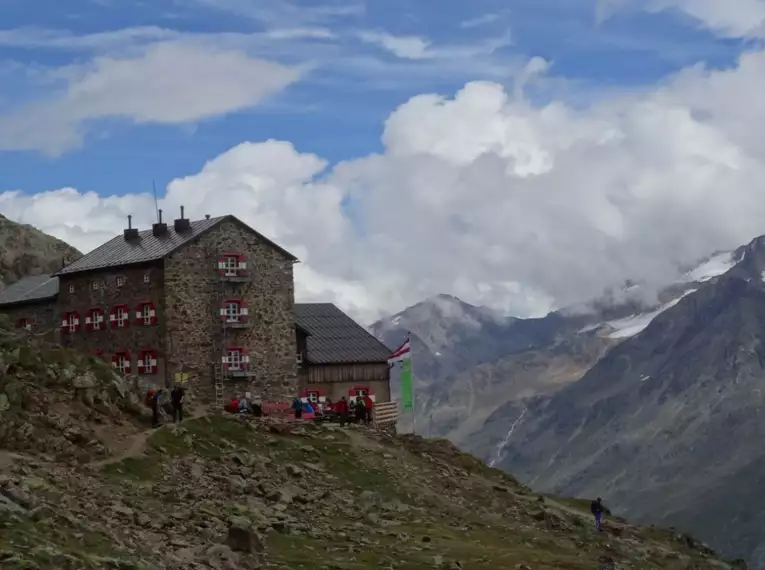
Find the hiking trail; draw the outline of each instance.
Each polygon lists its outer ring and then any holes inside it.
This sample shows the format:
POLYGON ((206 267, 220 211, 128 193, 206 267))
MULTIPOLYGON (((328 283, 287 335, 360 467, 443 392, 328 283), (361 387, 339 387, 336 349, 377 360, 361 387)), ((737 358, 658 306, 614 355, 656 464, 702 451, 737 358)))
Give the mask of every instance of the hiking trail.
MULTIPOLYGON (((148 441, 154 432, 159 429, 168 428, 172 429, 175 425, 170 421, 157 428, 150 427, 125 438, 123 441, 127 443, 126 449, 112 456, 87 463, 89 467, 97 469, 118 463, 126 459, 134 458, 142 456, 146 451, 148 441)), ((208 407, 201 407, 186 417, 184 421, 201 418, 207 416, 209 412, 208 407)))

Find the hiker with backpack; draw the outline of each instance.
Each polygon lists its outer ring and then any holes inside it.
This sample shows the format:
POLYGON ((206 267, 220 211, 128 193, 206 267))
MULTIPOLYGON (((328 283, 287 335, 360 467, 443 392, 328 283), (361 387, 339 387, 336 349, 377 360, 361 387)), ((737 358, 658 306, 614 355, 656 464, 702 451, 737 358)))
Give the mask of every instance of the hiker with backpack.
POLYGON ((160 415, 160 410, 161 402, 163 395, 163 390, 159 388, 154 394, 151 399, 152 419, 152 427, 156 428, 161 426, 160 415))
POLYGON ((595 523, 597 531, 600 532, 602 531, 602 515, 606 510, 602 503, 602 499, 599 497, 594 501, 592 502, 590 508, 593 515, 595 519, 595 523))

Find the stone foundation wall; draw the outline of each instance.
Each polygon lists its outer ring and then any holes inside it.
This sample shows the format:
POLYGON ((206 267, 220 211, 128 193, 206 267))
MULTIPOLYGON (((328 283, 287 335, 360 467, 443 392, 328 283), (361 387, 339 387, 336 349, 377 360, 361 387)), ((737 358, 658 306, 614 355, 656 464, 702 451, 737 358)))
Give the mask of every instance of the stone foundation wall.
POLYGON ((188 374, 190 393, 211 401, 214 397, 213 366, 220 363, 226 347, 241 347, 246 349, 250 358, 250 371, 255 375, 249 378, 225 381, 226 398, 248 391, 264 400, 278 400, 294 397, 297 391, 293 264, 284 254, 236 222, 227 220, 165 259, 165 299, 168 318, 167 347, 169 373, 184 372, 188 374), (248 328, 223 330, 219 311, 224 301, 230 298, 244 299, 248 309, 248 328), (222 281, 217 268, 218 259, 225 253, 242 254, 248 265, 248 276, 245 282, 222 281))

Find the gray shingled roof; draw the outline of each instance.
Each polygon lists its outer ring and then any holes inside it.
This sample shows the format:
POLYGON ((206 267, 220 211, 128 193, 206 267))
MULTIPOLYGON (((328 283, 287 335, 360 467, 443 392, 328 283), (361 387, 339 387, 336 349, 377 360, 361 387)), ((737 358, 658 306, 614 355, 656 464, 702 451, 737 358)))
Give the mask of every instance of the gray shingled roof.
POLYGON ((22 278, 0 292, 0 305, 7 305, 27 302, 40 301, 52 298, 57 295, 59 287, 58 278, 45 275, 22 278))
POLYGON ((292 260, 297 260, 294 256, 232 215, 227 216, 198 220, 190 222, 191 230, 180 234, 175 232, 172 221, 168 225, 167 233, 158 237, 153 235, 152 230, 147 230, 139 232, 140 239, 126 241, 122 235, 116 237, 97 248, 59 271, 54 275, 62 275, 154 261, 164 258, 182 246, 208 231, 223 221, 232 221, 239 224, 249 231, 255 234, 262 240, 273 246, 292 260))
POLYGON ((297 324, 311 334, 307 339, 307 354, 309 363, 317 364, 386 362, 392 351, 376 338, 333 304, 329 303, 297 303, 295 307, 297 324))

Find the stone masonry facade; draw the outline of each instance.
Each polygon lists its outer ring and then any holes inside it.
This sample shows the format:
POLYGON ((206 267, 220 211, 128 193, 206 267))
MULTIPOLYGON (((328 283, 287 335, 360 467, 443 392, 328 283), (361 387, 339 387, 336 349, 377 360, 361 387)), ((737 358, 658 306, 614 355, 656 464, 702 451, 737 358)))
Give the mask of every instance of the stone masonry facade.
POLYGON ((166 358, 164 338, 167 325, 165 312, 162 263, 120 267, 112 270, 77 273, 60 276, 58 297, 56 303, 57 325, 60 330, 61 344, 85 353, 101 357, 108 362, 114 362, 119 354, 123 368, 125 360, 129 360, 129 369, 123 369, 125 373, 142 377, 142 384, 165 386, 167 381, 165 362, 166 358), (138 362, 151 359, 157 363, 153 366, 140 368, 138 362), (73 314, 79 320, 76 326, 61 326, 64 321, 70 322, 73 314))
POLYGON ((12 325, 20 328, 25 327, 32 333, 38 335, 44 335, 51 341, 58 341, 58 326, 60 326, 55 304, 52 300, 45 300, 35 302, 21 303, 2 308, 2 313, 6 315, 12 325))
MULTIPOLYGON (((166 257, 164 261, 164 277, 165 297, 167 367, 170 378, 177 372, 187 373, 191 389, 202 398, 213 399, 215 394, 214 381, 215 365, 219 365, 229 349, 242 350, 250 360, 244 375, 223 379, 225 397, 249 391, 264 400, 284 400, 295 396, 298 389, 297 375, 293 269, 293 261, 276 248, 234 221, 226 220, 166 257), (247 266, 246 274, 236 279, 226 279, 220 275, 218 264, 224 254, 238 254, 247 266), (235 300, 248 309, 246 323, 235 327, 224 327, 220 312, 228 300, 235 300)), ((220 373, 226 374, 224 365, 220 373)))

